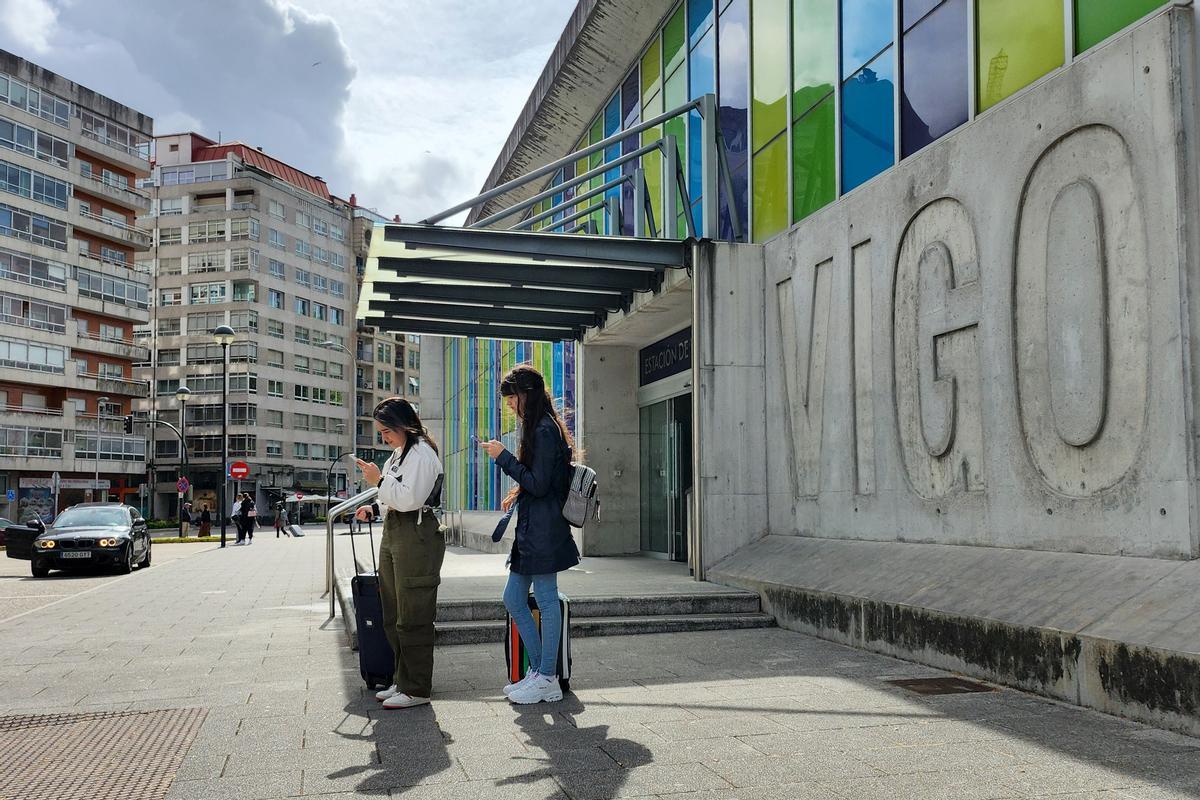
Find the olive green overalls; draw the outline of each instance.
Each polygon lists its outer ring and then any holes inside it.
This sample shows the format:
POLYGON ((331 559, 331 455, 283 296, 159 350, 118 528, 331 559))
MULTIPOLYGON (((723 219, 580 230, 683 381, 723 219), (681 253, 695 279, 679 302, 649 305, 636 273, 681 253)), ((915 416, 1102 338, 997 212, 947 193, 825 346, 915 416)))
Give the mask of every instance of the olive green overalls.
POLYGON ((412 697, 431 697, 437 594, 445 548, 445 541, 438 518, 432 511, 421 512, 388 510, 385 518, 380 549, 379 580, 385 634, 395 656, 394 683, 399 691, 412 697))

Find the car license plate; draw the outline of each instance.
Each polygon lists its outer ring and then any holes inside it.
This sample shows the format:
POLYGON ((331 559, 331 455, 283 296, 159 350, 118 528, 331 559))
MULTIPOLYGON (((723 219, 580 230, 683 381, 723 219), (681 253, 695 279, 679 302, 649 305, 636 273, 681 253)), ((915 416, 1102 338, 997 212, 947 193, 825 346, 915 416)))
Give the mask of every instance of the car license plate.
POLYGON ((85 559, 93 557, 91 551, 84 551, 63 551, 61 555, 63 559, 85 559))

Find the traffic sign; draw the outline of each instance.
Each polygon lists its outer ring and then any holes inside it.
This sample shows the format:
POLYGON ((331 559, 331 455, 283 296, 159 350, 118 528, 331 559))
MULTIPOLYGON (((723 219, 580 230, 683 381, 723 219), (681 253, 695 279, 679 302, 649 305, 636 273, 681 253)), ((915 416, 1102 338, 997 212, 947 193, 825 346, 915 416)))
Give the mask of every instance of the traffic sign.
POLYGON ((16 490, 11 488, 6 490, 6 497, 7 501, 11 503, 16 500, 16 490))
POLYGON ((304 495, 300 492, 296 492, 295 495, 296 500, 299 501, 303 499, 304 495))
POLYGON ((177 482, 177 491, 182 494, 188 491, 190 484, 186 477, 181 476, 177 482))
POLYGON ((249 474, 249 467, 245 462, 239 461, 230 463, 229 474, 231 478, 238 480, 247 478, 249 474))

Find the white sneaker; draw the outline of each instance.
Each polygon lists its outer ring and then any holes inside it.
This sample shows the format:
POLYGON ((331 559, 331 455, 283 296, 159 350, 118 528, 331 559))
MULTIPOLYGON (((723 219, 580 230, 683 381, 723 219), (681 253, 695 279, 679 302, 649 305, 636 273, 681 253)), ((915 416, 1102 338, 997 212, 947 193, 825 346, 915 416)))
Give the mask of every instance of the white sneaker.
POLYGON ((393 710, 407 708, 431 703, 430 698, 410 696, 401 692, 398 692, 391 697, 383 701, 383 708, 393 710))
POLYGON ((514 683, 507 684, 502 691, 506 697, 511 695, 514 690, 521 686, 525 685, 533 678, 539 674, 535 668, 530 668, 527 672, 524 678, 514 683))
POLYGON ((387 688, 376 693, 375 698, 381 702, 386 700, 399 693, 398 686, 393 684, 387 688))
POLYGON ((510 703, 519 704, 532 704, 540 702, 555 702, 564 699, 557 676, 545 676, 538 673, 534 678, 524 685, 516 688, 509 696, 510 703))

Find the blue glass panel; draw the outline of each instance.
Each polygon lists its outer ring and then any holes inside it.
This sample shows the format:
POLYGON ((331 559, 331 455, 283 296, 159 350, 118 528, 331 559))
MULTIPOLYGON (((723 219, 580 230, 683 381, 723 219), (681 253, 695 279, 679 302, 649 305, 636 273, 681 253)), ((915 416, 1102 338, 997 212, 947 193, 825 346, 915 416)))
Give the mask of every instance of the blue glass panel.
MULTIPOLYGON (((623 84, 621 92, 622 116, 622 129, 627 129, 634 126, 640 121, 639 82, 638 70, 636 65, 623 84)), ((628 236, 634 235, 633 218, 633 185, 628 181, 621 186, 622 234, 628 236)), ((638 149, 640 136, 635 134, 622 140, 622 155, 638 149)), ((627 176, 631 175, 638 163, 630 161, 623 165, 622 173, 627 176)))
POLYGON ((894 0, 842 0, 842 78, 846 79, 893 42, 894 28, 894 0))
POLYGON ((688 0, 687 19, 689 46, 694 47, 701 37, 712 27, 714 19, 714 0, 688 0))
MULTIPOLYGON (((689 87, 689 99, 695 99, 709 93, 716 93, 716 33, 710 28, 692 50, 690 56, 689 87)), ((700 216, 699 202, 702 198, 702 121, 699 113, 694 111, 689 113, 688 184, 689 197, 694 206, 698 232, 700 216)), ((712 231, 704 234, 712 236, 712 231)))
MULTIPOLYGON (((735 205, 743 233, 748 229, 748 114, 750 98, 749 87, 749 17, 748 0, 732 0, 721 13, 718 27, 719 45, 719 120, 725 144, 727 158, 734 185, 735 205)), ((729 199, 722 183, 720 217, 720 238, 730 240, 734 237, 729 205, 729 199)))
POLYGON ((843 192, 849 191, 890 167, 894 162, 894 51, 890 49, 877 59, 847 80, 843 86, 842 121, 842 166, 843 192))
POLYGON ((909 156, 967 121, 969 114, 969 98, 967 0, 947 0, 904 35, 902 58, 901 139, 903 156, 909 156))

